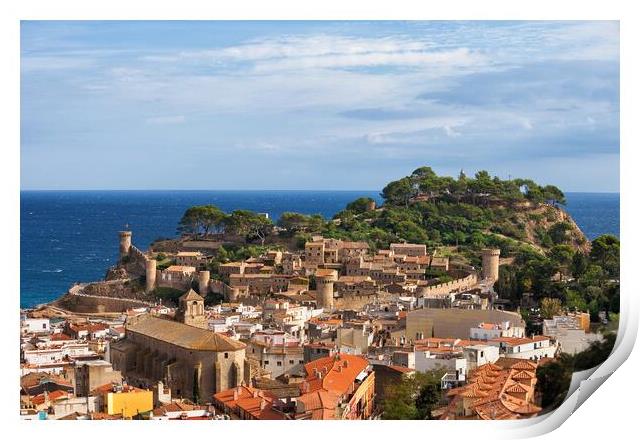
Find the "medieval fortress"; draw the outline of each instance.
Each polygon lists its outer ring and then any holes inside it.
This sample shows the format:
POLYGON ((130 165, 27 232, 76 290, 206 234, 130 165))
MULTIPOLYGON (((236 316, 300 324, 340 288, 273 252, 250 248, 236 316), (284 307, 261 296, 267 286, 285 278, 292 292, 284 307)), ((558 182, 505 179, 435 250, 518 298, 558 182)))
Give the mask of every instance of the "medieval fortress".
POLYGON ((389 248, 372 252, 366 242, 345 241, 315 236, 298 252, 270 251, 256 258, 220 264, 212 276, 210 264, 215 253, 208 242, 182 241, 175 252, 142 251, 132 244, 132 231, 120 231, 119 236, 119 263, 108 271, 104 281, 75 285, 57 303, 70 311, 89 313, 120 312, 133 307, 146 307, 157 303, 156 289, 167 288, 185 292, 193 288, 203 297, 214 293, 227 301, 258 305, 270 297, 329 311, 348 309, 358 310, 369 304, 405 297, 415 298, 418 306, 443 308, 492 309, 495 295, 492 287, 499 275, 500 249, 482 249, 482 269, 450 262, 448 257, 428 252, 425 244, 393 243, 389 248), (438 274, 429 279, 427 273, 438 274))

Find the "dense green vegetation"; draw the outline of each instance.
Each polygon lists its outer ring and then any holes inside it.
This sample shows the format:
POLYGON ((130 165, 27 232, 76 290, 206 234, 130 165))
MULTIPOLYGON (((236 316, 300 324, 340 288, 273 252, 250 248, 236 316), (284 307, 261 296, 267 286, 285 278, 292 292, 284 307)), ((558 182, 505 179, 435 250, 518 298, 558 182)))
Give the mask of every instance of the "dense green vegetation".
POLYGON ((383 405, 383 418, 389 420, 403 420, 412 419, 423 420, 432 418, 431 411, 437 407, 442 400, 443 392, 440 385, 440 379, 445 372, 441 370, 433 370, 426 373, 415 372, 412 376, 405 378, 399 383, 388 386, 385 390, 385 399, 383 405))
POLYGON ((359 199, 353 202, 335 216, 333 221, 326 225, 323 233, 331 237, 368 241, 373 248, 385 248, 391 242, 401 240, 426 244, 431 247, 444 246, 456 246, 473 261, 477 250, 485 246, 499 247, 505 255, 518 253, 522 250, 529 251, 546 251, 554 244, 584 244, 584 237, 570 224, 559 219, 556 206, 565 203, 564 193, 555 186, 540 186, 528 179, 517 179, 503 180, 491 176, 485 171, 479 171, 472 179, 461 172, 457 179, 446 176, 438 176, 430 167, 422 167, 415 170, 411 175, 390 183, 381 191, 384 202, 383 209, 367 210, 369 199, 359 199))
MULTIPOLYGON (((371 209, 373 200, 365 197, 351 202, 328 222, 321 215, 308 215, 292 212, 283 213, 276 226, 264 216, 245 210, 236 210, 229 214, 212 205, 196 206, 186 211, 178 227, 178 232, 200 236, 223 232, 228 236, 242 237, 244 241, 235 245, 226 245, 220 249, 210 268, 214 278, 219 264, 259 255, 267 249, 266 242, 302 248, 314 233, 327 237, 368 242, 372 249, 388 248, 390 243, 404 240, 443 250, 456 259, 476 266, 480 266, 479 250, 485 247, 500 247, 502 258, 513 258, 513 264, 500 266, 500 278, 495 287, 501 298, 511 299, 513 306, 519 305, 524 293, 530 293, 534 301, 550 298, 557 300, 554 311, 564 308, 590 312, 593 320, 602 311, 619 314, 619 239, 605 234, 589 244, 576 226, 557 206, 566 203, 563 191, 552 185, 541 186, 529 179, 518 178, 503 180, 481 170, 470 178, 461 171, 457 178, 438 176, 430 167, 420 167, 409 175, 386 185, 381 193, 385 203, 377 209, 371 209)), ((446 274, 426 274, 431 278, 448 279, 446 274)), ((525 318, 529 320, 537 317, 524 309, 525 318)))
POLYGON ((604 336, 602 341, 595 342, 586 350, 575 355, 561 354, 551 362, 539 366, 536 373, 538 381, 536 387, 537 393, 539 393, 541 405, 544 409, 548 410, 557 408, 565 399, 571 382, 571 377, 574 371, 581 371, 596 367, 607 359, 613 349, 615 342, 615 334, 609 333, 604 336))
POLYGON ((231 214, 227 214, 214 205, 193 206, 186 210, 178 225, 177 231, 182 234, 192 235, 206 237, 211 233, 218 233, 222 232, 245 237, 246 241, 259 240, 263 245, 267 236, 273 232, 273 224, 271 220, 260 214, 247 210, 235 210, 231 214))
POLYGON ((541 300, 541 318, 548 318, 559 312, 561 308, 578 311, 589 311, 592 320, 597 320, 599 312, 619 314, 620 308, 619 263, 620 242, 616 236, 604 235, 595 239, 591 244, 591 252, 585 253, 570 246, 558 245, 551 248, 547 255, 536 253, 523 253, 516 256, 514 266, 500 266, 500 278, 494 287, 501 297, 510 299, 518 305, 524 292, 532 293, 534 299, 541 300))
POLYGON ((157 287, 153 292, 154 296, 162 300, 164 304, 168 303, 170 304, 177 305, 178 304, 178 300, 185 292, 181 290, 168 287, 157 287))

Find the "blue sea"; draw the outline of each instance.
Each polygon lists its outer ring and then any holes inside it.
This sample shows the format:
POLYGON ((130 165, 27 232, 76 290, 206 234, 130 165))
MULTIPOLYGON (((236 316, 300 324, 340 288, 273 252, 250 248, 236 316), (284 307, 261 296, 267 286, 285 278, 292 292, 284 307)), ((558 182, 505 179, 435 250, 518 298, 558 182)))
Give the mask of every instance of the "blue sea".
MULTIPOLYGON (((109 266, 116 262, 118 251, 118 233, 126 224, 133 232, 133 243, 144 250, 157 238, 175 236, 177 223, 188 206, 212 203, 227 212, 237 209, 245 209, 267 213, 275 221, 283 212, 290 211, 321 215, 330 218, 352 200, 366 196, 382 201, 377 191, 21 191, 21 253, 20 258, 21 294, 21 307, 30 307, 53 300, 65 292, 72 283, 101 279, 109 266)), ((567 193, 567 209, 589 239, 607 233, 619 235, 619 193, 567 193)))

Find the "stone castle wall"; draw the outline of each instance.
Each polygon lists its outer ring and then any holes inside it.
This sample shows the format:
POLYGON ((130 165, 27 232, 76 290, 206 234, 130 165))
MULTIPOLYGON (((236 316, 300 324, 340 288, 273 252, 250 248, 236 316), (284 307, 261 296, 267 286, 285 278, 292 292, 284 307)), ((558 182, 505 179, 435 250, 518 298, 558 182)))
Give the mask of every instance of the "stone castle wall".
POLYGON ((371 295, 346 294, 342 296, 334 298, 334 309, 339 310, 361 310, 368 304, 372 303, 376 299, 380 301, 385 301, 391 299, 392 294, 385 292, 378 292, 377 294, 371 295))
POLYGON ((461 291, 472 288, 478 283, 478 276, 474 273, 465 277, 445 283, 429 286, 420 287, 417 292, 419 296, 429 297, 438 296, 444 296, 456 291, 461 291))
POLYGON ((68 294, 60 298, 56 303, 57 306, 70 311, 78 313, 120 313, 132 308, 147 307, 151 304, 146 302, 128 299, 74 295, 68 294))

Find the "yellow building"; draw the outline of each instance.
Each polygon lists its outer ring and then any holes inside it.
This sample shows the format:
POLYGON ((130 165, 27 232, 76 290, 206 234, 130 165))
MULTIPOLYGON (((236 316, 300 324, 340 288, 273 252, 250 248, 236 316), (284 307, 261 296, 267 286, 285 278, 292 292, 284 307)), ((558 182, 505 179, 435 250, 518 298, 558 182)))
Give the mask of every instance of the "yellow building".
POLYGON ((115 389, 104 394, 104 411, 109 415, 117 415, 121 414, 124 419, 130 419, 138 414, 147 412, 153 410, 153 392, 150 390, 144 390, 134 387, 126 386, 121 389, 115 389))

